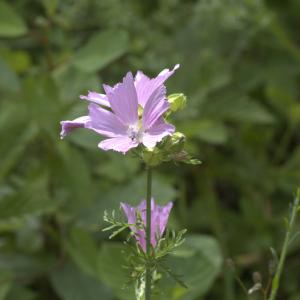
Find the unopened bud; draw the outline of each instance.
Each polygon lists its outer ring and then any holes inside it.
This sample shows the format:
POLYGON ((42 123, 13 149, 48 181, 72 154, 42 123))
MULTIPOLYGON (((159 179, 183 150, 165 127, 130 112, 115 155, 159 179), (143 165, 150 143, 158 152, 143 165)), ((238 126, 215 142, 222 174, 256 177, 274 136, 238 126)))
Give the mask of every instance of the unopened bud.
POLYGON ((179 151, 183 150, 184 146, 186 140, 185 135, 179 132, 176 132, 172 135, 171 140, 171 148, 172 152, 181 152, 179 151))
POLYGON ((167 137, 164 141, 159 147, 160 150, 164 152, 165 155, 169 156, 171 155, 175 155, 183 150, 185 142, 185 135, 179 132, 176 132, 170 136, 167 137))
POLYGON ((172 94, 168 96, 168 99, 167 99, 170 104, 170 111, 172 112, 176 112, 183 109, 185 107, 186 103, 186 96, 184 94, 180 93, 175 93, 177 94, 172 94))

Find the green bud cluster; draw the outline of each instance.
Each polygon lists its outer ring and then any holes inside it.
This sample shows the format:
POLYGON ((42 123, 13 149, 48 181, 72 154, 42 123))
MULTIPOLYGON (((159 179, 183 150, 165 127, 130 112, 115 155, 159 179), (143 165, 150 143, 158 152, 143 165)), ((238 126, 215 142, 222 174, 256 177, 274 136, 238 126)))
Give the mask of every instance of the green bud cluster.
POLYGON ((145 149, 142 154, 142 158, 145 163, 149 166, 153 167, 158 165, 164 162, 173 161, 176 163, 181 162, 191 164, 198 164, 201 162, 196 159, 192 159, 190 155, 184 150, 184 146, 186 141, 185 135, 179 132, 175 132, 172 136, 167 137, 157 146, 153 149, 145 149))
MULTIPOLYGON (((138 147, 133 153, 140 157, 141 160, 147 165, 151 167, 157 166, 164 162, 172 161, 176 163, 182 162, 189 164, 200 164, 200 161, 191 157, 184 148, 186 140, 186 138, 184 134, 180 132, 176 132, 170 136, 165 137, 162 141, 153 148, 138 147)), ((172 114, 181 110, 185 107, 187 101, 186 96, 182 93, 175 93, 177 94, 172 94, 167 97, 168 102, 170 103, 170 107, 164 116, 166 119, 172 114)), ((139 107, 139 114, 142 114, 142 109, 143 108, 139 107)))

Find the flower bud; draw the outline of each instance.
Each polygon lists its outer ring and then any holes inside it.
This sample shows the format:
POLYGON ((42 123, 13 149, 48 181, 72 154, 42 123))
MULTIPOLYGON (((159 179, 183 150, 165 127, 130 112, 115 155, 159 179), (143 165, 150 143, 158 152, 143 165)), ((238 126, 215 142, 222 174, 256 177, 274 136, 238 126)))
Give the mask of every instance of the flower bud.
POLYGON ((180 152, 183 150, 186 138, 185 139, 185 135, 179 132, 175 132, 172 136, 168 137, 165 142, 162 146, 162 150, 166 151, 169 154, 175 154, 180 152))
POLYGON ((170 111, 172 112, 176 112, 183 109, 185 107, 186 103, 186 96, 182 93, 176 93, 168 96, 168 101, 170 104, 170 111))

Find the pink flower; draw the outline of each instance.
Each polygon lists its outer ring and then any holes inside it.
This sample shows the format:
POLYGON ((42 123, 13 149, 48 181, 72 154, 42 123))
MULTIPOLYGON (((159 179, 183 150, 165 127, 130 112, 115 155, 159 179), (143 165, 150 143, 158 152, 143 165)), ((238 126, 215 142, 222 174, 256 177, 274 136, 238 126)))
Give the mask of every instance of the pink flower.
POLYGON ((88 128, 108 138, 100 142, 98 146, 104 150, 113 150, 124 153, 141 144, 148 148, 152 148, 166 136, 172 134, 175 130, 174 126, 166 123, 162 117, 169 107, 169 103, 166 99, 166 90, 164 83, 175 71, 180 65, 176 65, 171 71, 168 69, 163 70, 156 78, 150 79, 139 70, 134 79, 132 73, 128 72, 121 82, 112 87, 103 85, 106 94, 99 94, 95 92, 89 92, 87 96, 81 96, 81 99, 89 100, 89 115, 78 118, 72 121, 61 121, 62 128, 61 135, 62 138, 75 128, 88 128), (139 106, 140 106, 143 113, 139 114, 139 106))
MULTIPOLYGON (((153 198, 151 200, 151 243, 154 248, 158 241, 164 233, 168 220, 171 209, 172 209, 173 203, 171 202, 164 206, 160 206, 156 204, 153 198)), ((137 221, 137 214, 139 214, 143 223, 144 227, 146 226, 146 200, 143 200, 137 207, 133 207, 126 203, 121 203, 121 206, 128 219, 128 224, 135 224, 137 221)), ((143 250, 146 251, 146 237, 145 230, 138 229, 134 226, 129 227, 135 235, 135 237, 143 250)))

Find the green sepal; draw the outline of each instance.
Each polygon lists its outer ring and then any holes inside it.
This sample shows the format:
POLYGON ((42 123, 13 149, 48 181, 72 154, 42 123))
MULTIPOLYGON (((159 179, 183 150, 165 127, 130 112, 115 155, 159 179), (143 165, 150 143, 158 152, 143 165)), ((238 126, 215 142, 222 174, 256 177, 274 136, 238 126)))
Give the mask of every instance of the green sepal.
POLYGON ((160 145, 159 148, 169 154, 174 154, 179 152, 183 150, 185 143, 186 139, 185 135, 180 132, 175 132, 172 136, 168 136, 160 145))
POLYGON ((175 156, 173 158, 174 161, 177 162, 186 163, 184 164, 198 165, 202 163, 199 159, 193 157, 185 151, 183 150, 175 156))
POLYGON ((143 152, 143 160, 147 166, 154 167, 160 164, 164 161, 164 153, 157 148, 153 148, 155 149, 145 149, 143 152))

